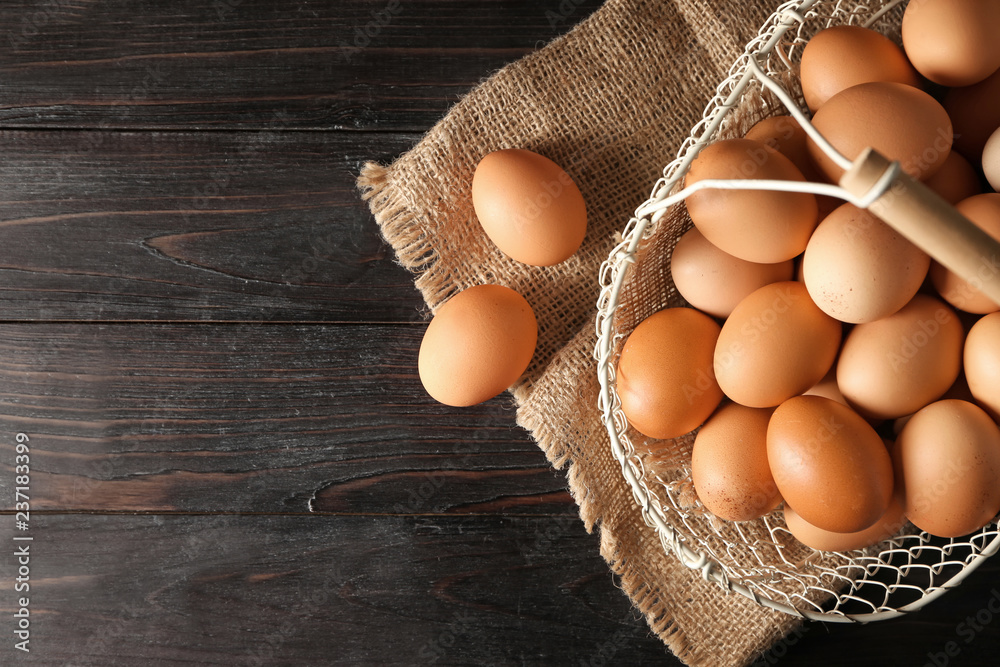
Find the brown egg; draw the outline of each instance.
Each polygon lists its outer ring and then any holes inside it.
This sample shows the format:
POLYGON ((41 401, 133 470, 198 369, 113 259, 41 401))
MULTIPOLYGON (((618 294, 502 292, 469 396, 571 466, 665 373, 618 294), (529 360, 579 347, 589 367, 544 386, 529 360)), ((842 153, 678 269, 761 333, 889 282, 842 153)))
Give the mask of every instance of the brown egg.
POLYGON ((710 317, 691 308, 669 308, 660 311, 642 321, 629 336, 623 347, 617 367, 617 388, 624 413, 633 427, 646 436, 662 439, 674 438, 689 432, 700 425, 715 410, 722 398, 722 392, 716 381, 712 366, 713 352, 720 328, 710 317))
POLYGON ((755 290, 767 284, 791 279, 793 269, 791 260, 774 264, 762 264, 745 261, 722 251, 708 241, 697 228, 692 228, 678 241, 672 254, 670 269, 676 289, 691 305, 713 316, 721 318, 726 318, 740 301, 755 290))
POLYGON ((914 0, 908 4, 902 20, 902 40, 907 56, 918 71, 933 82, 952 87, 972 85, 986 78, 1000 67, 1000 4, 994 0, 914 0))
POLYGON ((775 509, 781 500, 768 466, 766 443, 767 426, 773 410, 752 408, 733 403, 727 403, 718 409, 704 424, 697 434, 692 450, 692 480, 699 498, 708 510, 720 518, 733 521, 746 521, 756 519, 775 509))
POLYGON ((985 315, 971 328, 966 339, 964 350, 964 367, 969 390, 976 401, 996 420, 1000 420, 1000 312, 985 315))
MULTIPOLYGON (((836 361, 825 377, 818 383, 801 395, 821 396, 828 398, 849 407, 851 407, 839 388, 836 382, 836 361)), ((878 429, 884 420, 870 417, 865 417, 866 421, 874 428, 878 429)))
POLYGON ((930 257, 889 226, 867 211, 845 203, 823 220, 812 235, 803 258, 803 272, 806 286, 814 302, 827 314, 843 322, 856 323, 870 322, 895 313, 909 302, 922 286, 930 264, 930 257))
POLYGON ((803 395, 821 396, 835 401, 847 406, 848 404, 836 383, 836 367, 834 365, 821 380, 812 387, 804 392, 803 395))
POLYGON ((849 533, 839 533, 821 529, 810 524, 795 512, 793 508, 786 504, 784 508, 784 519, 789 530, 798 541, 816 550, 835 552, 842 552, 860 549, 876 544, 897 534, 906 523, 901 493, 894 493, 883 516, 871 526, 860 531, 849 533))
POLYGON ((489 284, 471 287, 459 293, 440 306, 425 332, 418 352, 418 371, 422 384, 431 397, 444 404, 454 406, 468 406, 483 402, 503 392, 523 374, 532 358, 537 340, 537 323, 531 307, 520 294, 505 286, 489 284))
POLYGON ((941 301, 919 293, 903 308, 895 314, 877 321, 856 325, 846 337, 837 366, 837 384, 848 402, 863 415, 880 419, 892 419, 913 413, 940 397, 956 380, 960 371, 964 331, 955 313, 941 301))
POLYGON ((980 164, 984 147, 991 134, 1000 126, 1000 70, 981 82, 967 87, 951 89, 946 93, 943 104, 953 123, 955 135, 954 144, 956 149, 973 164, 980 164))
POLYGON ((808 136, 797 121, 792 116, 784 115, 779 115, 766 118, 754 125, 745 135, 745 139, 757 141, 764 144, 781 153, 791 161, 807 181, 821 181, 823 177, 814 164, 808 148, 808 136))
MULTIPOLYGON (((1000 305, 993 301, 979 290, 983 281, 994 281, 1000 279, 1000 266, 984 258, 980 264, 977 282, 971 283, 959 277, 937 262, 932 263, 929 275, 935 288, 941 296, 953 306, 969 313, 984 314, 1000 310, 1000 305)), ((955 206, 961 213, 995 239, 1000 240, 1000 193, 984 193, 961 201, 955 206)))
POLYGON ((993 189, 1000 191, 1000 127, 993 133, 984 147, 982 165, 986 177, 993 189))
POLYGON ((716 346, 714 361, 715 375, 724 393, 738 403, 751 407, 773 407, 813 386, 827 373, 836 357, 842 330, 841 324, 821 311, 810 299, 804 285, 793 280, 765 286, 752 293, 737 306, 724 324, 716 346))
MULTIPOLYGON (((853 86, 834 95, 814 114, 813 125, 840 153, 854 161, 866 147, 872 147, 890 159, 899 161, 906 172, 912 176, 923 179, 933 175, 944 162, 951 148, 953 136, 951 121, 940 103, 923 91, 912 86, 893 82, 871 82, 853 86)), ((834 182, 838 183, 843 171, 810 140, 809 149, 819 168, 834 182)))
POLYGON ((834 26, 821 31, 811 38, 802 52, 800 70, 800 75, 804 97, 810 110, 816 111, 831 97, 842 90, 858 84, 876 81, 891 81, 914 86, 920 86, 920 80, 901 48, 879 32, 858 26, 834 26))
POLYGON ((976 171, 968 161, 957 151, 951 151, 942 166, 936 173, 925 180, 925 184, 948 202, 953 205, 964 199, 975 195, 981 192, 979 177, 976 171))
MULTIPOLYGON (((756 190, 723 190, 709 189, 696 192, 685 199, 688 211, 694 224, 712 244, 727 253, 750 262, 775 263, 789 260, 802 252, 817 222, 816 198, 811 194, 756 190)), ((730 139, 716 142, 704 148, 691 166, 686 178, 686 186, 708 179, 769 179, 803 181, 803 176, 787 157, 762 143, 745 139, 730 139)))
POLYGON ((808 523, 824 530, 840 533, 853 533, 870 527, 886 514, 893 491, 893 471, 889 453, 875 430, 850 408, 827 398, 816 396, 797 396, 781 404, 773 414, 767 430, 767 449, 770 468, 778 489, 785 501, 808 523))
POLYGON ((472 184, 472 201, 477 216, 486 234, 501 251, 516 261, 535 266, 550 266, 568 259, 580 246, 586 233, 587 213, 582 195, 570 176, 552 160, 525 149, 504 149, 487 154, 477 165, 472 184))
POLYGON ((906 517, 920 529, 938 537, 959 537, 978 530, 996 516, 1000 508, 1000 429, 981 408, 965 401, 943 400, 927 406, 912 417, 899 435, 894 453, 897 478, 903 487, 906 517))
MULTIPOLYGON (((959 377, 945 393, 938 400, 956 399, 971 402, 976 402, 970 390, 964 373, 960 373, 959 377)), ((911 414, 895 419, 892 425, 894 435, 897 437, 913 415, 911 414)))

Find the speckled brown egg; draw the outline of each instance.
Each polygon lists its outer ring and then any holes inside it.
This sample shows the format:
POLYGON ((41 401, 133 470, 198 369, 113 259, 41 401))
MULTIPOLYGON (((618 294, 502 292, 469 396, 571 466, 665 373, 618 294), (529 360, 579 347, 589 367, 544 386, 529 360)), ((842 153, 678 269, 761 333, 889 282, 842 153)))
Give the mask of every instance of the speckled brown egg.
POLYGON ((786 504, 790 506, 808 523, 821 529, 838 533, 853 533, 870 527, 886 514, 894 488, 892 463, 887 449, 874 429, 860 416, 848 407, 827 398, 816 396, 797 396, 783 403, 775 410, 767 430, 767 449, 770 468, 776 484, 786 504))
POLYGON ((964 349, 964 368, 969 390, 976 401, 982 407, 996 420, 1000 420, 1000 311, 982 317, 970 330, 967 336, 964 349))
MULTIPOLYGON (((941 296, 953 306, 968 313, 983 314, 1000 310, 1000 306, 978 289, 982 281, 999 279, 1000 267, 984 259, 979 266, 979 274, 976 282, 969 282, 956 275, 937 262, 933 262, 930 269, 930 278, 935 288, 941 296)), ((956 204, 957 210, 995 239, 1000 240, 1000 193, 984 193, 965 199, 956 204)))
POLYGON ((773 407, 815 385, 828 372, 836 357, 842 330, 841 324, 821 311, 812 301, 804 285, 793 281, 770 284, 753 292, 736 307, 723 326, 715 351, 714 364, 716 377, 725 394, 738 403, 752 407, 773 407))
POLYGON ((520 294, 505 286, 489 284, 471 287, 454 296, 439 307, 423 336, 418 355, 418 371, 421 382, 430 396, 441 403, 452 406, 470 406, 487 400, 503 392, 523 374, 532 358, 537 340, 537 323, 530 305, 520 294))
POLYGON ((897 478, 903 487, 906 517, 920 529, 940 537, 958 537, 978 530, 1000 512, 1000 429, 981 408, 969 402, 957 400, 942 400, 923 408, 908 421, 897 439, 894 454, 897 478))
POLYGON ((705 423, 697 433, 692 452, 692 480, 699 498, 706 508, 718 517, 733 521, 746 521, 759 518, 777 507, 781 499, 771 474, 767 459, 766 436, 768 423, 773 410, 752 408, 733 403, 725 403, 705 423))
POLYGON ((809 40, 802 52, 800 70, 800 75, 804 97, 809 109, 815 112, 833 95, 854 85, 875 81, 892 81, 919 87, 920 79, 900 47, 879 32, 859 26, 835 26, 820 31, 809 40))
POLYGON ((641 322, 628 337, 622 349, 617 368, 617 387, 623 410, 630 424, 645 436, 661 439, 674 438, 689 432, 703 423, 722 400, 722 392, 716 381, 712 365, 713 352, 720 329, 717 323, 705 314, 690 308, 667 308, 652 315, 641 322))
POLYGON ((915 412, 938 398, 950 388, 959 375, 964 335, 962 326, 954 311, 941 301, 925 294, 917 294, 907 305, 891 316, 875 321, 854 326, 846 338, 837 365, 837 384, 848 402, 868 418, 893 419, 915 412))
POLYGON ((827 314, 843 322, 854 323, 870 322, 891 315, 907 304, 922 286, 930 265, 929 256, 871 213, 850 204, 843 204, 822 221, 810 239, 803 258, 803 273, 805 284, 814 302, 827 314))
MULTIPOLYGON (((750 262, 774 263, 788 261, 802 252, 817 222, 817 202, 813 194, 757 190, 737 190, 705 189, 687 196, 686 203, 692 222, 712 244, 729 254, 750 262)), ((730 139, 716 142, 705 147, 692 164, 685 180, 686 187, 707 179, 767 179, 804 181, 803 175, 787 157, 762 143, 746 139, 730 139)))
MULTIPOLYGON (((903 169, 912 176, 923 179, 933 175, 943 164, 952 146, 953 134, 951 121, 941 104, 925 92, 915 87, 894 82, 869 82, 847 88, 833 96, 814 114, 813 125, 839 152, 851 160, 856 159, 865 148, 872 147, 889 159, 899 161, 903 169)), ((844 170, 835 163, 810 138, 809 149, 819 168, 834 182, 838 182, 844 170)))
POLYGON ((741 300, 760 287, 772 283, 791 279, 793 269, 792 260, 773 264, 760 264, 740 259, 724 252, 709 242, 697 228, 692 228, 678 241, 671 257, 670 270, 677 291, 693 306, 713 316, 721 318, 727 317, 741 300))
POLYGON ((503 149, 487 154, 477 165, 472 184, 472 202, 479 221, 487 235, 500 250, 516 261, 534 266, 550 266, 566 260, 576 252, 585 237, 587 222, 586 206, 581 192, 567 172, 549 158, 525 149, 503 149))

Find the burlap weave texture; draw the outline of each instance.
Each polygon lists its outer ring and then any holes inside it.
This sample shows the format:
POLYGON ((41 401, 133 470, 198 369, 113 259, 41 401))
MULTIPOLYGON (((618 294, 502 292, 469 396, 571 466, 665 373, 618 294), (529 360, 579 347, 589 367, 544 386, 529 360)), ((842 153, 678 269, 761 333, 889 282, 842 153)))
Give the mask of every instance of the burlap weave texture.
POLYGON ((460 290, 481 283, 502 283, 522 293, 533 307, 539 324, 538 347, 530 368, 514 388, 518 422, 529 430, 555 467, 568 467, 569 484, 587 529, 601 531, 601 553, 655 633, 688 665, 745 665, 794 627, 795 618, 765 609, 709 583, 665 553, 654 531, 643 523, 613 455, 598 411, 594 321, 599 269, 627 221, 698 120, 715 87, 774 8, 773 3, 687 0, 611 0, 567 35, 495 74, 458 103, 414 148, 388 167, 366 164, 358 181, 382 231, 403 266, 414 272, 417 287, 432 310, 460 290), (588 233, 575 257, 555 267, 528 267, 507 258, 486 238, 471 208, 471 181, 476 164, 489 151, 511 147, 527 148, 551 158, 571 173, 588 205, 588 233))

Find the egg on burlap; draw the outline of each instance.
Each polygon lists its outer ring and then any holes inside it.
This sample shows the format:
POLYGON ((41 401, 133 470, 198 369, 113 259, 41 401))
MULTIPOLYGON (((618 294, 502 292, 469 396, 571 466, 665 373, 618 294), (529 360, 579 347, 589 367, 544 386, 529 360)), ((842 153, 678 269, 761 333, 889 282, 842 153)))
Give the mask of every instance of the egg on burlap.
POLYGON ((522 295, 503 285, 488 284, 471 287, 455 295, 439 307, 423 336, 418 354, 418 375, 425 389, 432 398, 449 406, 468 406, 483 402, 503 392, 524 373, 533 356, 537 340, 537 322, 531 307, 522 295))
POLYGON ((525 149, 503 149, 486 154, 478 164, 472 180, 472 202, 477 218, 491 241, 505 254, 521 263, 538 266, 550 266, 566 260, 576 252, 585 237, 587 225, 586 205, 579 189, 567 172, 549 158, 525 149))

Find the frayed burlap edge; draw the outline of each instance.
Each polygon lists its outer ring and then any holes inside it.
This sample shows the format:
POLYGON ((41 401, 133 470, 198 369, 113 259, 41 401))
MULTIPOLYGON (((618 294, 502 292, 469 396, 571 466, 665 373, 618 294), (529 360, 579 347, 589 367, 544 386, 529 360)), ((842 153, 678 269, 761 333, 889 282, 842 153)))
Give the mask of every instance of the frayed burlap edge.
POLYGON ((368 162, 363 165, 357 180, 357 186, 362 192, 362 199, 368 203, 385 238, 393 239, 392 243, 399 265, 412 272, 419 272, 436 260, 437 253, 432 243, 419 229, 415 224, 416 217, 413 213, 412 204, 406 200, 400 190, 390 188, 389 168, 373 162, 368 162))

